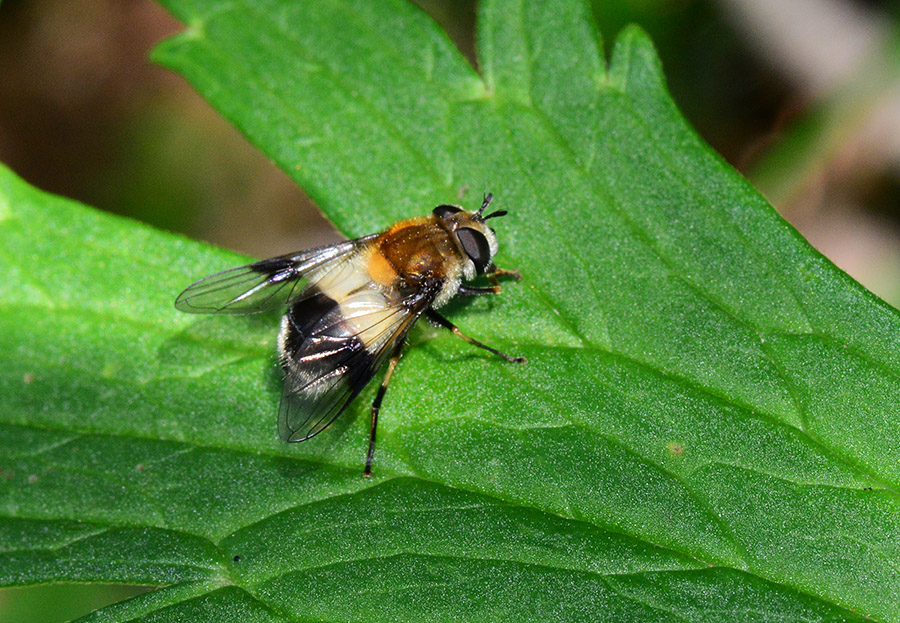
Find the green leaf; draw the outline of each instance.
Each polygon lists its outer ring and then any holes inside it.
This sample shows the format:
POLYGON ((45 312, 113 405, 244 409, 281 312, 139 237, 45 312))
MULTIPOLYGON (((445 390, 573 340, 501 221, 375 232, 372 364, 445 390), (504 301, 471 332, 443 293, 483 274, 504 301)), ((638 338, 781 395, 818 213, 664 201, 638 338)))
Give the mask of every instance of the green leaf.
POLYGON ((301 185, 349 236, 368 233, 456 198, 473 208, 489 189, 509 215, 497 223, 501 265, 521 269, 523 281, 447 311, 468 333, 529 360, 523 367, 506 364, 432 329, 420 327, 383 404, 374 479, 361 478, 371 387, 336 425, 310 442, 288 447, 274 433, 280 381, 273 350, 277 317, 189 317, 172 309, 174 296, 193 279, 247 260, 38 193, 6 171, 0 175, 0 576, 3 586, 60 581, 137 583, 165 587, 89 616, 95 621, 672 620, 900 621, 900 460, 899 388, 900 318, 815 252, 686 126, 667 94, 653 48, 637 28, 621 33, 607 68, 589 10, 580 1, 484 1, 479 16, 480 76, 428 18, 401 0, 232 3, 166 0, 188 30, 157 49, 156 59, 178 70, 301 185))

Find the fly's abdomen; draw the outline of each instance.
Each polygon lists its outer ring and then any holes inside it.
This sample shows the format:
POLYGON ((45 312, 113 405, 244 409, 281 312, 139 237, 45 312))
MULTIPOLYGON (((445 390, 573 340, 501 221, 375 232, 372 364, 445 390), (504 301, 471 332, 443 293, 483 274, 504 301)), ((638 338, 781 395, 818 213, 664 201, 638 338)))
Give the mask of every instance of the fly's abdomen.
POLYGON ((289 309, 283 321, 279 344, 285 376, 285 384, 279 416, 279 433, 285 441, 303 441, 323 430, 366 385, 391 351, 391 346, 403 339, 413 317, 403 305, 391 305, 386 297, 390 290, 373 283, 359 263, 352 261, 316 276, 316 284, 301 295, 289 309))
POLYGON ((353 326, 345 321, 339 303, 317 288, 313 288, 305 297, 293 304, 284 318, 280 338, 282 366, 291 376, 297 389, 315 389, 310 385, 321 381, 330 372, 345 366, 350 359, 365 356, 365 345, 353 326))

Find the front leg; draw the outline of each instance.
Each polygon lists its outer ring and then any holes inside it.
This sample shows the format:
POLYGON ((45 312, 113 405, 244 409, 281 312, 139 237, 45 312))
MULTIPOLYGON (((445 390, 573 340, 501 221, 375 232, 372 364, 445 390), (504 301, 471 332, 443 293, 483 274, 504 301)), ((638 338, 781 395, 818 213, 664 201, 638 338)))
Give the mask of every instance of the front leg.
POLYGON ((509 277, 517 281, 521 280, 521 273, 517 270, 510 270, 499 268, 495 266, 493 271, 490 271, 489 276, 500 277, 509 277))
POLYGON ((502 287, 498 284, 488 287, 469 286, 461 284, 457 292, 459 294, 468 296, 472 296, 490 294, 496 294, 502 291, 502 287))
POLYGON ((509 270, 493 267, 486 275, 492 285, 489 287, 469 286, 461 284, 458 290, 458 294, 470 296, 489 294, 496 294, 502 292, 502 287, 496 277, 510 277, 517 281, 521 279, 521 274, 516 270, 509 270))

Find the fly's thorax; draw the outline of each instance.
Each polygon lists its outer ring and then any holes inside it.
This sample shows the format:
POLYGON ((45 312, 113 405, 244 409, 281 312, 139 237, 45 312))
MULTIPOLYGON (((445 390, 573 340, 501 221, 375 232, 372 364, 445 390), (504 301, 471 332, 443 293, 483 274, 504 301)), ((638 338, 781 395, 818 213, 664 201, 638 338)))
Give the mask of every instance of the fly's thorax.
POLYGON ((457 293, 463 280, 470 280, 493 269, 493 258, 498 248, 496 235, 479 212, 468 212, 456 206, 440 206, 430 215, 399 222, 373 240, 366 257, 366 271, 372 281, 383 287, 432 287, 436 283, 441 284, 432 306, 441 307, 457 293))
POLYGON ((453 235, 432 217, 420 217, 399 222, 379 236, 373 243, 367 259, 369 275, 374 282, 386 287, 402 284, 414 286, 428 280, 453 280, 463 271, 465 260, 462 250, 453 239, 453 235))

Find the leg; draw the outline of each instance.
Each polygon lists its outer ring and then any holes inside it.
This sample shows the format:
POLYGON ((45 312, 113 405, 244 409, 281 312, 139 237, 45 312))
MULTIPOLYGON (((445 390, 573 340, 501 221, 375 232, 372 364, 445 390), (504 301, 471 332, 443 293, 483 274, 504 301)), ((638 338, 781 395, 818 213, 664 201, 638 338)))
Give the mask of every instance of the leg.
POLYGON ((470 337, 463 334, 456 326, 433 309, 428 309, 426 313, 430 319, 441 326, 450 330, 456 335, 465 341, 473 345, 486 350, 508 361, 516 363, 526 363, 525 357, 513 357, 484 344, 470 337))
POLYGON ((521 279, 521 275, 518 270, 509 270, 495 267, 491 274, 496 277, 509 277, 517 281, 521 279))
POLYGON ((402 348, 404 344, 404 340, 400 340, 395 348, 390 360, 388 366, 385 376, 373 402, 371 410, 370 441, 363 477, 371 477, 371 468, 374 456, 378 415, 382 401, 394 370, 399 362, 402 348))
POLYGON ((470 296, 488 294, 496 294, 502 292, 501 284, 497 281, 497 277, 510 277, 516 280, 521 280, 521 274, 515 270, 507 270, 494 267, 491 271, 485 274, 492 285, 489 287, 484 287, 461 285, 457 292, 460 294, 470 296))
POLYGON ((457 293, 462 295, 469 296, 492 294, 498 294, 501 290, 501 286, 496 282, 492 287, 483 287, 460 285, 457 293))

